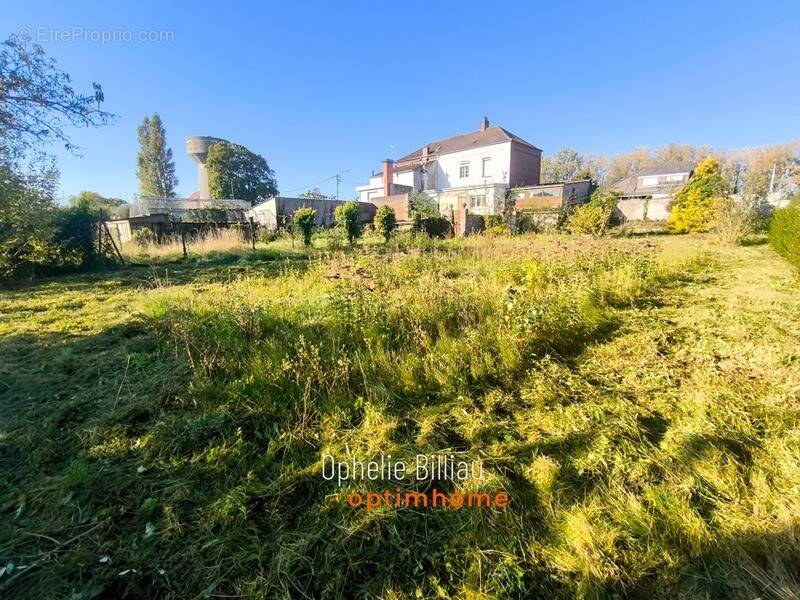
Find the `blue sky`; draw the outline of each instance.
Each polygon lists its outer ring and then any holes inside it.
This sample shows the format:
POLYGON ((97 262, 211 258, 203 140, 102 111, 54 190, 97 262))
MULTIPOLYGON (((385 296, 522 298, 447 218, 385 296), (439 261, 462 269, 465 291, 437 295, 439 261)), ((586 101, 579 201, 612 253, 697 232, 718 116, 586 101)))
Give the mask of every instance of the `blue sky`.
POLYGON ((291 195, 317 184, 325 193, 335 193, 334 173, 346 171, 340 194, 346 198, 385 157, 398 157, 429 141, 477 129, 483 114, 551 154, 567 145, 583 152, 614 154, 640 145, 656 146, 671 142, 738 148, 800 139, 800 2, 657 3, 509 2, 349 3, 343 2, 54 2, 5 0, 0 19, 4 37, 24 26, 36 37, 66 31, 172 31, 173 41, 101 43, 87 39, 41 41, 43 46, 73 78, 77 88, 89 90, 93 81, 103 84, 106 109, 121 116, 113 127, 72 131, 73 140, 83 148, 81 158, 59 153, 62 197, 87 189, 130 200, 135 193, 136 126, 145 115, 158 111, 164 121, 180 181, 178 193, 185 196, 197 189, 197 169, 185 153, 185 137, 208 134, 238 142, 265 156, 276 173, 281 193, 291 195))

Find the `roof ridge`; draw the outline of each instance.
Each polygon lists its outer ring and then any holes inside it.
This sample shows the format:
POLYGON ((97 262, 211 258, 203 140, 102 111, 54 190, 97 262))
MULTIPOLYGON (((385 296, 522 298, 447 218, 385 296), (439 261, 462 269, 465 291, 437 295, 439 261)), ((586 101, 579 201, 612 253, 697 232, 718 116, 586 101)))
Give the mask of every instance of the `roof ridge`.
MULTIPOLYGON (((446 138, 435 140, 425 145, 429 146, 438 143, 440 144, 458 138, 478 134, 486 130, 477 130, 468 132, 451 136, 446 138)), ((502 130, 505 132, 502 127, 498 126, 491 126, 486 129, 491 129, 493 128, 502 130)))
POLYGON ((443 154, 449 154, 463 150, 467 147, 480 147, 515 141, 532 148, 539 149, 528 142, 499 125, 494 125, 483 129, 476 130, 432 141, 403 156, 395 161, 400 163, 413 160, 421 156, 425 148, 431 149, 433 154, 438 153, 444 147, 443 154), (464 148, 457 147, 463 140, 464 148))

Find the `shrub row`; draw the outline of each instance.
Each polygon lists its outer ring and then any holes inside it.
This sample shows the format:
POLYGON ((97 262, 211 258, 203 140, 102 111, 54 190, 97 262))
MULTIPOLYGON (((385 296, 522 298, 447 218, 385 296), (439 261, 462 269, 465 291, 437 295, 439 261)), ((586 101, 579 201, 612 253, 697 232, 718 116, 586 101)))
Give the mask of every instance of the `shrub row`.
POLYGON ((788 207, 777 210, 773 213, 769 228, 768 240, 770 245, 796 267, 800 267, 800 204, 796 199, 788 207))

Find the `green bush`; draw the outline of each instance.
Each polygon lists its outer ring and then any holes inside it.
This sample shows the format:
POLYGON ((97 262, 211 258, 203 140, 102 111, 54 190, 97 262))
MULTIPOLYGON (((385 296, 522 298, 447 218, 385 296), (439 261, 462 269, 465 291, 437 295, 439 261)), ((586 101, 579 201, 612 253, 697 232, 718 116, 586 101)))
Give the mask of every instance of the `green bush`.
POLYGON ((515 233, 538 233, 541 229, 534 212, 530 211, 522 211, 517 213, 515 223, 515 233))
POLYGON ((785 208, 775 210, 770 221, 768 237, 769 244, 788 261, 800 269, 800 201, 795 199, 785 208))
POLYGON ((601 235, 605 227, 606 218, 602 210, 599 206, 591 204, 586 204, 576 208, 569 220, 570 228, 574 233, 583 233, 595 235, 601 235))
POLYGON ((257 241, 264 243, 270 243, 275 241, 281 238, 282 233, 279 229, 275 228, 271 228, 259 227, 257 235, 257 241))
POLYGON ((615 191, 596 190, 588 203, 578 206, 569 217, 569 225, 572 232, 589 234, 599 236, 604 234, 612 222, 619 198, 619 193, 615 191))
POLYGON ((301 233, 303 240, 305 246, 311 246, 312 242, 312 238, 315 226, 317 213, 315 209, 308 207, 302 207, 295 211, 293 218, 293 222, 297 231, 301 233))
POLYGON ((79 202, 67 208, 56 205, 49 194, 41 189, 33 179, 15 173, 6 167, 0 167, 0 278, 7 279, 85 269, 100 263, 104 257, 98 250, 96 236, 98 224, 104 215, 86 202, 79 202))
POLYGON ((59 266, 76 268, 89 267, 100 260, 96 243, 96 231, 102 213, 92 210, 88 204, 81 203, 66 209, 59 210, 55 213, 54 224, 55 235, 53 241, 57 249, 55 255, 50 257, 51 262, 59 266))
POLYGON ((510 233, 508 225, 502 215, 483 215, 484 227, 484 232, 491 235, 498 236, 507 235, 510 233))
POLYGON ((335 219, 337 226, 343 230, 350 244, 354 245, 357 239, 361 237, 363 233, 363 225, 361 221, 359 208, 357 203, 353 201, 349 201, 335 209, 335 219))
POLYGON ((133 241, 141 248, 145 248, 151 243, 155 241, 155 237, 151 229, 146 227, 142 227, 133 231, 132 234, 133 241))
POLYGON ((326 244, 327 249, 331 251, 339 251, 344 249, 347 245, 347 238, 343 229, 339 227, 336 227, 328 230, 325 236, 326 244))
POLYGON ((414 213, 419 214, 421 219, 432 218, 438 218, 440 215, 437 203, 429 196, 423 192, 421 192, 411 196, 409 201, 410 205, 410 210, 414 213))
POLYGON ((395 212, 393 208, 387 205, 382 205, 377 210, 374 220, 376 230, 384 239, 387 243, 397 228, 397 222, 395 212))
POLYGON ((436 238, 444 238, 451 234, 452 228, 450 221, 443 217, 438 216, 421 219, 420 232, 425 234, 429 237, 436 238))

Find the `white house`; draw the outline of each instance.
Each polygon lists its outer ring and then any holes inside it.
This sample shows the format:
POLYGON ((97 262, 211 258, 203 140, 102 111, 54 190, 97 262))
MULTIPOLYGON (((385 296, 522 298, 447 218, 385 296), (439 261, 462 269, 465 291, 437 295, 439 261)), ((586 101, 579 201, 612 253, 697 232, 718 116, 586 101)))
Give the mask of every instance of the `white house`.
POLYGON ((506 188, 535 185, 539 183, 541 156, 541 150, 500 126, 491 126, 485 117, 479 130, 430 143, 396 161, 384 160, 382 172, 371 176, 368 184, 356 188, 361 202, 381 203, 381 199, 424 192, 437 202, 442 213, 465 205, 475 214, 495 214, 502 211, 506 188))

